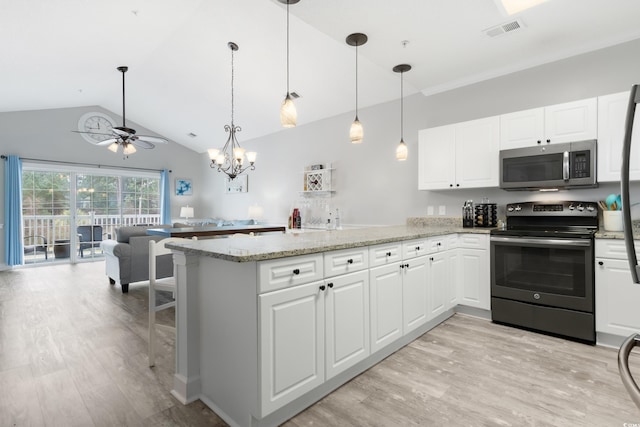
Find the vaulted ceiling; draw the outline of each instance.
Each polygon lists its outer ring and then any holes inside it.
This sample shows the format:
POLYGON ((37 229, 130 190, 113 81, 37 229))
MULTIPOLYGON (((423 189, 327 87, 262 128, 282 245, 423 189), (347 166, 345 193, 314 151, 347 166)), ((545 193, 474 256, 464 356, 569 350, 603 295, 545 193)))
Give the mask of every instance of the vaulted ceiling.
MULTIPOLYGON (((127 76, 127 118, 199 153, 223 143, 224 126, 230 119, 231 54, 226 42, 233 41, 240 46, 235 56, 235 117, 242 129, 242 141, 281 131, 278 109, 286 91, 286 5, 274 0, 0 0, 0 112, 99 105, 117 114, 121 113, 121 76, 115 67, 129 65, 127 76)), ((405 95, 421 91, 427 95, 630 40, 640 38, 640 2, 635 0, 551 0, 509 17, 499 5, 499 0, 303 0, 290 7, 290 87, 302 97, 296 101, 299 125, 353 110, 355 105, 355 48, 344 43, 346 36, 357 31, 368 34, 368 43, 359 48, 359 108, 399 98, 399 76, 391 70, 399 63, 408 63, 414 68, 405 75, 405 95), (521 28, 495 37, 488 36, 484 30, 517 20, 521 28)))

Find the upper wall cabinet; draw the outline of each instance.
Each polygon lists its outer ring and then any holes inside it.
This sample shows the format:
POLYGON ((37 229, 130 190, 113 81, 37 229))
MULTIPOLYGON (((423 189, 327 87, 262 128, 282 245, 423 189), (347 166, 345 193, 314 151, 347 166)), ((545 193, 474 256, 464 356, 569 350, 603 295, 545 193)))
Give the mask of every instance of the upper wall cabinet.
POLYGON ((499 128, 500 120, 498 116, 421 130, 419 134, 419 190, 431 190, 459 188, 497 187, 499 183, 498 177, 499 169, 498 159, 499 141, 499 128))
MULTIPOLYGON (((598 182, 613 182, 620 181, 622 150, 625 127, 626 113, 629 100, 629 91, 598 97, 598 182)), ((640 180, 640 132, 634 132, 631 147, 630 176, 631 180, 640 180)), ((636 110, 636 124, 639 120, 640 110, 636 110)))
POLYGON ((597 98, 590 98, 582 100, 505 114, 500 117, 500 149, 507 149, 525 147, 541 144, 568 142, 592 139, 597 139, 597 98))

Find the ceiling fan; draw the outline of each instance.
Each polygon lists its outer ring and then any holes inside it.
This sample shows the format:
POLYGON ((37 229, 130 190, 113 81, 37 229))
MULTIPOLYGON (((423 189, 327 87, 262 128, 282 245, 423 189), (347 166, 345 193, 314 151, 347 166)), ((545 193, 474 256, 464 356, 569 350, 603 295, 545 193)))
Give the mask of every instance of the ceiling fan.
POLYGON ((114 152, 118 152, 121 146, 123 154, 128 155, 136 152, 136 147, 146 149, 151 149, 155 148, 155 144, 163 144, 168 143, 167 139, 161 137, 146 135, 137 135, 136 130, 126 126, 125 103, 125 74, 128 70, 128 66, 121 66, 116 69, 122 73, 122 114, 123 122, 122 126, 110 126, 105 129, 110 133, 91 131, 74 131, 72 132, 87 134, 101 141, 97 142, 96 145, 103 146, 108 146, 109 150, 114 152))

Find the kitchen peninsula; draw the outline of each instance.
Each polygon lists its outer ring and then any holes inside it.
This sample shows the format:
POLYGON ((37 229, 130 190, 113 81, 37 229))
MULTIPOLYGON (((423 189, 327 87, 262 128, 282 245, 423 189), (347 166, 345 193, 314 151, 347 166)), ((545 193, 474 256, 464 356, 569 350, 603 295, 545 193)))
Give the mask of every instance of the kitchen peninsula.
POLYGON ((176 370, 172 394, 184 404, 200 399, 229 424, 241 426, 278 425, 454 314, 456 309, 487 317, 489 308, 488 229, 460 227, 458 221, 431 226, 412 222, 408 225, 228 239, 214 239, 167 245, 173 250, 178 284, 176 298, 176 370))

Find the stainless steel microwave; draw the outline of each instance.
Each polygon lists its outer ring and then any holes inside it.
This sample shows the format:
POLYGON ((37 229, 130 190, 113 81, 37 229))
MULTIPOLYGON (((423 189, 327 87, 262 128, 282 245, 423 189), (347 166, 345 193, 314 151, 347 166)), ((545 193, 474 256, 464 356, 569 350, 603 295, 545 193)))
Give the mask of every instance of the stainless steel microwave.
POLYGON ((595 139, 575 142, 554 144, 505 150, 500 150, 500 188, 507 190, 528 190, 563 189, 585 187, 597 187, 597 143, 595 139))

